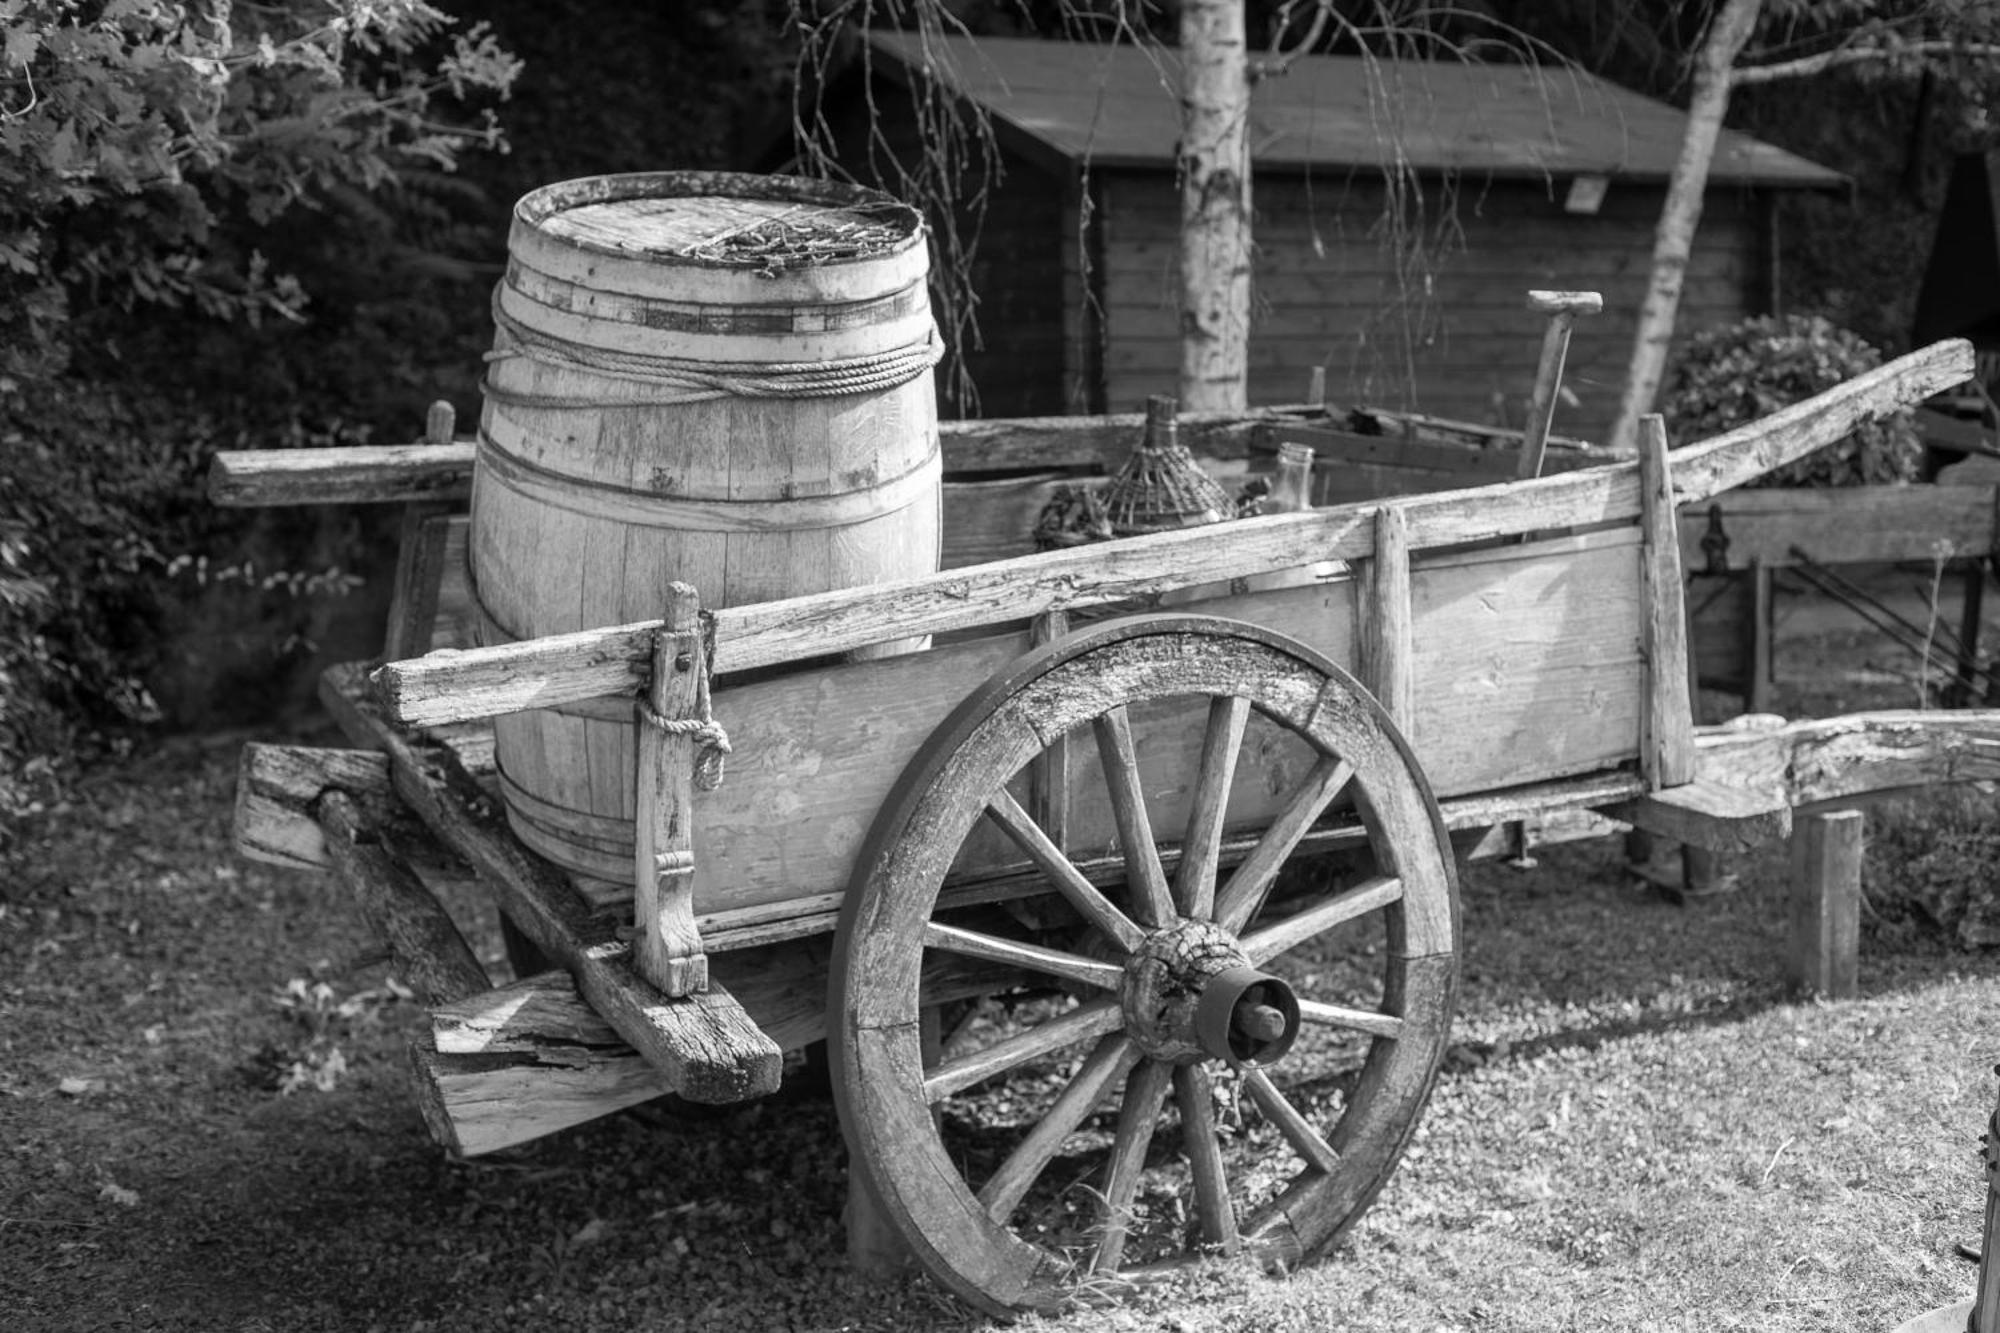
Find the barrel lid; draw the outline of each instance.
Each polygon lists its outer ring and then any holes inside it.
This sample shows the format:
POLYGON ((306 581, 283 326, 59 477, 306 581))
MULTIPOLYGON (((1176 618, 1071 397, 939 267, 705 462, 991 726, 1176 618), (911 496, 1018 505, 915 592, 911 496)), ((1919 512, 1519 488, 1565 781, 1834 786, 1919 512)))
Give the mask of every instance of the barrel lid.
POLYGON ((551 238, 597 253, 769 274, 887 256, 909 249, 921 240, 922 222, 917 211, 885 194, 854 186, 789 177, 729 173, 671 172, 596 177, 558 183, 529 193, 516 206, 517 217, 551 238))

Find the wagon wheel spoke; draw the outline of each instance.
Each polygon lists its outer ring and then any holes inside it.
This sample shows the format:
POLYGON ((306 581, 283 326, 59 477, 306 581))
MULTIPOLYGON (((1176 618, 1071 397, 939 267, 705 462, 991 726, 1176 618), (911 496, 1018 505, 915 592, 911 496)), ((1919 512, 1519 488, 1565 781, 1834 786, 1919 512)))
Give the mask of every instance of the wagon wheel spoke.
POLYGON ((1329 754, 1321 758, 1248 856, 1236 868, 1217 903, 1216 921, 1229 931, 1238 932, 1257 914, 1279 870, 1317 819, 1353 778, 1354 768, 1350 763, 1329 754))
POLYGON ((1115 990, 1121 986, 1126 973, 1118 965, 1030 943, 1005 938, 933 921, 925 924, 925 945, 958 954, 1039 972, 1095 988, 1115 990))
POLYGON ((1140 1058, 1136 1045, 1127 1036, 1113 1035, 1102 1040, 1041 1119, 979 1190, 977 1198, 992 1219, 1004 1223, 1058 1152, 1064 1140, 1099 1106, 1113 1086, 1128 1074, 1140 1058))
POLYGON ((934 1104, 947 1096, 1069 1045, 1116 1031, 1123 1025, 1122 1011, 1116 998, 1107 998, 1088 1002, 1055 1018, 1000 1040, 985 1048, 941 1063, 924 1079, 923 1090, 927 1102, 934 1104))
POLYGON ((988 799, 985 812, 1017 845, 1075 908, 1128 953, 1136 949, 1143 938, 1141 929, 1085 877, 1047 835, 1012 795, 1002 789, 988 799))
POLYGON ((1093 726, 1125 862, 1129 887, 1142 917, 1149 926, 1162 927, 1172 922, 1176 915, 1150 823, 1127 711, 1120 705, 1093 719, 1093 726))
POLYGON ((1243 937, 1240 945, 1252 964, 1261 964, 1345 922, 1354 920, 1400 901, 1404 892, 1403 880, 1393 876, 1373 877, 1322 902, 1243 937))
POLYGON ((1340 1163, 1339 1154, 1275 1085, 1265 1071, 1253 1069, 1246 1077, 1244 1085, 1261 1112, 1276 1128, 1310 1169, 1326 1174, 1334 1173, 1340 1163))
POLYGON ((1401 1018, 1395 1015, 1352 1008, 1302 998, 1298 1001, 1301 1023, 1358 1031, 1390 1039, 1397 1039, 1402 1035, 1404 1024, 1401 1018))
POLYGON ((1231 1255, 1240 1248, 1235 1212, 1228 1194, 1228 1182, 1215 1120, 1212 1081, 1206 1066, 1198 1064, 1176 1067, 1174 1075, 1175 1096, 1181 1112, 1184 1147, 1189 1160, 1195 1193, 1196 1212, 1205 1244, 1231 1255))
POLYGON ((1230 695, 1213 698, 1192 794, 1190 813, 1173 887, 1182 915, 1193 919, 1208 920, 1214 909, 1218 857, 1236 763, 1250 710, 1248 698, 1230 695))
POLYGON ((1109 1164, 1101 1206, 1101 1237, 1090 1266, 1094 1272, 1114 1272, 1119 1267, 1133 1217, 1133 1209, 1148 1148, 1171 1085, 1172 1065, 1148 1059, 1128 1078, 1109 1164))

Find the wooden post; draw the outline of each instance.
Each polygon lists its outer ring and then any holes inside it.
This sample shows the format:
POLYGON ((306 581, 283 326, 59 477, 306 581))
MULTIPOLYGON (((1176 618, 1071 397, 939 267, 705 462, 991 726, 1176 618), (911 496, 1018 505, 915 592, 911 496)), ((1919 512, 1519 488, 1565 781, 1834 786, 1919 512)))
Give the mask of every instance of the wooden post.
MULTIPOLYGON (((1066 852, 1069 846, 1068 829, 1069 797, 1071 771, 1069 740, 1065 735, 1057 738, 1031 762, 1029 776, 1029 809, 1031 816, 1056 847, 1066 852)), ((1058 638, 1068 632, 1068 613, 1060 609, 1054 609, 1032 618, 1031 641, 1037 648, 1058 638)))
POLYGON ((1796 825, 1792 840, 1792 950, 1789 968, 1791 982, 1803 992, 1850 999, 1857 991, 1861 871, 1864 841, 1864 815, 1856 809, 1806 815, 1796 825))
POLYGON ((670 583, 664 627, 656 634, 651 675, 639 721, 636 806, 635 963, 639 975, 670 997, 681 997, 708 989, 707 962, 693 913, 696 866, 691 837, 693 789, 699 740, 691 725, 705 712, 707 667, 700 629, 698 596, 691 584, 670 583))
POLYGON ((1745 711, 1754 715, 1771 712, 1774 675, 1773 646, 1773 574, 1761 557, 1751 559, 1747 573, 1750 595, 1746 670, 1749 675, 1744 689, 1745 711))
POLYGON ((1391 505, 1376 509, 1374 554, 1370 561, 1367 597, 1359 602, 1364 681, 1400 729, 1413 726, 1413 616, 1408 525, 1402 510, 1391 505))
POLYGON ((1646 702, 1641 725, 1640 766, 1650 791, 1681 785, 1693 780, 1695 768, 1693 722, 1684 588, 1674 496, 1663 417, 1649 413, 1641 422, 1639 463, 1641 489, 1642 583, 1645 599, 1644 651, 1647 677, 1646 702))
POLYGON ((1975 680, 1978 664, 1978 648, 1983 610, 1984 560, 1961 561, 1965 580, 1958 635, 1958 648, 1955 677, 1948 699, 1950 706, 1964 707, 1972 704, 1976 693, 1975 680))
MULTIPOLYGON (((451 506, 430 500, 404 504, 399 531, 397 561, 383 654, 386 661, 397 661, 419 656, 429 650, 432 627, 436 619, 439 581, 449 530, 446 518, 451 506)), ((427 412, 424 443, 428 447, 451 446, 455 427, 455 410, 449 402, 438 399, 427 412)))

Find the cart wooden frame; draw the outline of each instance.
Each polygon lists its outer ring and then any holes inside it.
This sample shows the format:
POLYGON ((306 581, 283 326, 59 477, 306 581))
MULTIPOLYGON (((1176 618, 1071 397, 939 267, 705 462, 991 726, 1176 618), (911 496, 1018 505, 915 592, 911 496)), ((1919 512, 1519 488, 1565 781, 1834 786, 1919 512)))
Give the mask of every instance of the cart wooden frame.
MULTIPOLYGON (((709 611, 677 584, 657 621, 330 672, 325 698, 362 752, 251 747, 239 796, 239 841, 253 856, 340 870, 435 1008, 434 1042, 415 1055, 433 1130, 463 1152, 514 1143, 664 1092, 722 1102, 772 1091, 783 1053, 829 1035, 852 1156, 895 1229, 942 1282, 990 1311, 1045 1307, 1188 1263, 1241 1254, 1282 1267, 1310 1258, 1351 1224, 1394 1168, 1445 1050, 1458 949, 1452 848, 1507 846, 1522 820, 1618 821, 1721 850, 1787 833, 1800 783, 1754 768, 1800 735, 1760 737, 1756 752, 1698 745, 1690 707, 1677 504, 1697 504, 1970 376, 1971 348, 1955 341, 1930 347, 1754 425, 1673 453, 1653 417, 1638 458, 1534 480, 1247 520, 1011 559, 865 588, 709 611), (478 719, 538 707, 634 718, 641 739, 631 846, 637 889, 562 874, 523 846, 481 783, 491 752, 478 719), (941 1147, 938 1106, 996 1074, 1036 1068, 1061 1051, 1043 1121, 977 1180, 941 1147), (557 972, 493 990, 422 881, 465 864, 557 972), (1115 1102, 1106 1167, 1073 1236, 1019 1209, 1067 1138, 1115 1102), (1368 919, 1383 933, 1367 1003, 1316 995, 1270 961, 1368 919), (942 1006, 1021 985, 1058 998, 984 1047, 954 1056, 928 1030, 942 1006), (1254 1201, 1233 1196, 1215 1117, 1221 1079, 1270 1125, 1269 1153, 1288 1164, 1254 1201), (1283 1045, 1324 1028, 1358 1044, 1357 1074, 1339 1096, 1308 1105, 1273 1082, 1283 1045), (1142 1228, 1135 1193, 1164 1106, 1178 1125, 1188 1219, 1142 1228), (1270 889, 1300 848, 1353 850, 1358 874, 1278 902, 1270 889), (693 785, 711 720, 727 730, 728 775, 713 792, 693 785), (845 662, 840 655, 893 640, 928 644, 900 656, 845 662)), ((262 503, 313 465, 238 457, 217 470, 218 492, 262 503)), ((401 456, 378 498, 418 498, 445 465, 401 456)))

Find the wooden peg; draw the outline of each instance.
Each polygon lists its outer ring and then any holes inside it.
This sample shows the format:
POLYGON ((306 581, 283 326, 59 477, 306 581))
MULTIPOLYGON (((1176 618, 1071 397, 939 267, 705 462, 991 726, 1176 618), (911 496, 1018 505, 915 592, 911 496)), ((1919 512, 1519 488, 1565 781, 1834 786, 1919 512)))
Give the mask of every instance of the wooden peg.
POLYGON ((690 584, 670 584, 664 625, 655 636, 651 675, 640 709, 637 765, 634 965, 639 975, 669 997, 679 998, 708 989, 707 957, 693 916, 698 867, 692 844, 694 775, 700 741, 692 729, 673 725, 697 718, 707 666, 700 632, 698 595, 690 584))

